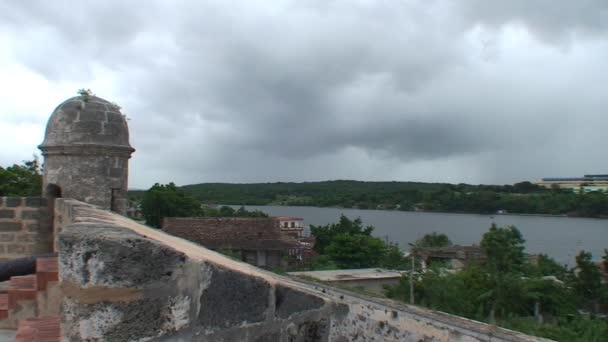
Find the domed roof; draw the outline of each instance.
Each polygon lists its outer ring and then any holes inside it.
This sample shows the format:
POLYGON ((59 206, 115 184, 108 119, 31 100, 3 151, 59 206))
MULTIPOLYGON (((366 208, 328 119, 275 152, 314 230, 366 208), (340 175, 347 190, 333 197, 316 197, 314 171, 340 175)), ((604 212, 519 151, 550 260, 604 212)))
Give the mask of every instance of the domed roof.
POLYGON ((116 147, 120 149, 132 149, 129 143, 129 133, 127 123, 118 106, 101 98, 92 96, 77 96, 69 99, 60 104, 53 112, 48 122, 44 141, 39 148, 91 145, 110 147, 116 147))

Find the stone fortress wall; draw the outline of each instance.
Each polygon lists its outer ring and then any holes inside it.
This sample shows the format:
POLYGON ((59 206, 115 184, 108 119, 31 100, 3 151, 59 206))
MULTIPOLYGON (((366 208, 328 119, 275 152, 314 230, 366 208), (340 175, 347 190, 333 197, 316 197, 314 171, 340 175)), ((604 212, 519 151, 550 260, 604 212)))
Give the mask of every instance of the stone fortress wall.
POLYGON ((34 254, 47 253, 52 250, 52 243, 53 237, 48 203, 47 199, 38 197, 0 197, 0 260, 6 260, 29 256, 34 254))
POLYGON ((542 339, 430 310, 362 296, 322 285, 304 282, 280 276, 228 258, 185 240, 139 224, 124 217, 75 200, 56 199, 55 221, 59 226, 58 244, 60 275, 63 290, 62 333, 65 340, 118 341, 153 340, 162 341, 352 341, 422 341, 445 342, 511 341, 548 341, 542 339))

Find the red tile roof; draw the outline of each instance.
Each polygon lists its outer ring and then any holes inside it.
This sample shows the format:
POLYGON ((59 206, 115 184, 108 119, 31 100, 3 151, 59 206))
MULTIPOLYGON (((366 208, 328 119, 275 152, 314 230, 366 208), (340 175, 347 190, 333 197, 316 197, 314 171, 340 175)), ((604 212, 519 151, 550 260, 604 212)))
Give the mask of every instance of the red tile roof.
POLYGON ((197 218, 192 217, 190 218, 165 218, 162 230, 170 234, 198 243, 207 248, 218 249, 224 248, 233 249, 256 250, 282 250, 297 247, 298 243, 295 239, 282 232, 279 226, 279 221, 273 218, 207 218, 209 217, 197 218))

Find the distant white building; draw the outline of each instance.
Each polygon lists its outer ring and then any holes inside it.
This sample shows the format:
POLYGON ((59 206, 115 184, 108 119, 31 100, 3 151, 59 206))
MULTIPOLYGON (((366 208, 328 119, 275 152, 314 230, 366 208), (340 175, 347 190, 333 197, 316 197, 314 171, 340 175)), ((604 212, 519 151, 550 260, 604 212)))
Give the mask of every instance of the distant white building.
POLYGON ((310 232, 309 228, 304 226, 304 219, 299 217, 281 216, 276 218, 279 222, 280 227, 282 231, 295 238, 310 237, 310 232))

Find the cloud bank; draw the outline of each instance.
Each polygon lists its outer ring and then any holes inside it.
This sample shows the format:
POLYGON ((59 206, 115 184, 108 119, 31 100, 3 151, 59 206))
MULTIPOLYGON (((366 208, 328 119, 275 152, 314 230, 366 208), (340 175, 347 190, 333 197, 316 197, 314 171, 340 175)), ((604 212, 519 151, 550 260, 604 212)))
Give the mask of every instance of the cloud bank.
POLYGON ((121 1, 86 2, 75 6, 66 1, 23 1, 0 3, 0 43, 7 48, 0 52, 0 135, 4 138, 0 153, 0 166, 29 158, 41 141, 45 123, 54 107, 80 88, 91 88, 98 95, 120 104, 128 117, 135 152, 131 166, 131 187, 147 188, 153 183, 312 181, 331 179, 398 180, 483 183, 509 183, 549 176, 570 176, 608 172, 608 161, 601 157, 605 143, 607 97, 604 90, 608 72, 608 2, 587 0, 558 5, 548 0, 497 3, 478 0, 458 1, 360 1, 207 1, 200 3, 184 1, 154 1, 138 4, 121 1))

